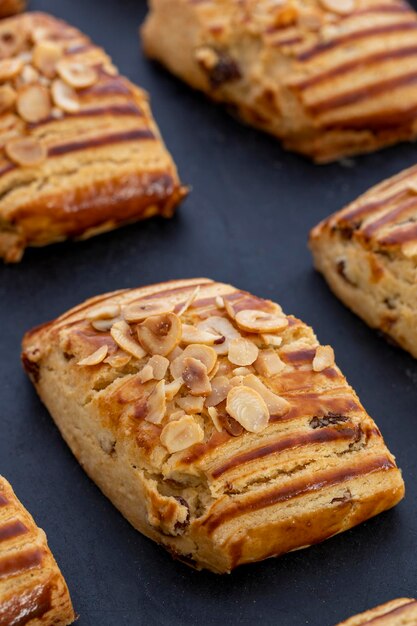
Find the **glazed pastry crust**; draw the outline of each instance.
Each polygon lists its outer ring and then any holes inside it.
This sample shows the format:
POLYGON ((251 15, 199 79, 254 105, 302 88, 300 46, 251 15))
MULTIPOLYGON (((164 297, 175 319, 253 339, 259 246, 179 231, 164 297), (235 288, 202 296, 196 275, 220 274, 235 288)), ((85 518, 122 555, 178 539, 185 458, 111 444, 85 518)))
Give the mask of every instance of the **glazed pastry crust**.
POLYGON ((28 13, 0 22, 0 193, 0 256, 9 262, 19 261, 26 246, 39 246, 69 238, 83 238, 116 228, 121 225, 158 214, 169 218, 186 192, 179 181, 175 166, 161 139, 158 129, 153 119, 146 94, 119 74, 107 54, 76 29, 57 19, 42 13, 28 13), (5 41, 14 43, 1 44, 2 36, 5 41))
POLYGON ((417 219, 417 167, 413 167, 385 181, 371 189, 354 202, 317 225, 310 233, 310 244, 316 268, 323 274, 334 293, 351 309, 371 326, 378 329, 417 358, 417 231, 415 223, 417 219))
POLYGON ((17 13, 21 12, 25 9, 26 5, 25 0, 0 0, 0 17, 8 17, 17 13))
POLYGON ((342 622, 336 626, 364 626, 370 624, 373 626, 414 626, 417 622, 417 601, 410 598, 400 598, 386 603, 342 622))
POLYGON ((81 465, 133 526, 190 565, 226 573, 238 565, 278 555, 321 541, 395 505, 404 495, 402 477, 378 430, 335 363, 332 348, 320 346, 312 330, 296 318, 283 314, 280 306, 229 286, 203 278, 165 283, 103 295, 88 301, 57 319, 26 334, 23 344, 23 363, 38 392, 81 465), (140 322, 133 322, 132 311, 146 311, 140 322), (151 360, 149 350, 164 351, 151 360), (155 339, 156 328, 161 331, 160 344, 155 339), (274 330, 259 332, 263 323, 274 330), (156 359, 159 373, 150 366, 156 359))
POLYGON ((30 626, 66 626, 73 623, 76 618, 71 602, 67 585, 47 544, 45 533, 37 527, 33 519, 17 498, 8 482, 0 475, 0 626, 8 626, 12 624, 30 626))
POLYGON ((145 52, 195 88, 203 91, 215 100, 232 105, 243 120, 278 137, 286 148, 305 154, 319 163, 350 155, 372 151, 399 141, 416 139, 417 91, 415 66, 417 18, 413 10, 401 0, 288 0, 280 4, 269 0, 151 0, 149 15, 141 31, 145 52))

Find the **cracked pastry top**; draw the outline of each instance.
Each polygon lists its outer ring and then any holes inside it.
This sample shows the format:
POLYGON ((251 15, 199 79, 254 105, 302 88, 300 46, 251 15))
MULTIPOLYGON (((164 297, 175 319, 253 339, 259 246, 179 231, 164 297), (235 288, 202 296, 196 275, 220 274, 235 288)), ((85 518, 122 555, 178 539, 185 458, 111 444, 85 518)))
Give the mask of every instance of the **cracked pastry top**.
POLYGON ((24 10, 26 6, 26 0, 0 0, 0 18, 8 17, 24 10))
POLYGON ((19 261, 26 246, 38 246, 69 238, 85 238, 130 222, 157 214, 169 217, 185 192, 179 181, 175 166, 162 141, 151 113, 146 93, 120 75, 105 52, 79 31, 62 21, 41 13, 26 13, 0 22, 0 256, 9 262, 19 261))
POLYGON ((45 533, 37 527, 33 519, 17 498, 8 482, 0 475, 0 626, 66 626, 73 623, 76 618, 66 583, 48 546, 45 533))
POLYGON ((189 565, 226 573, 238 565, 270 557, 319 542, 395 505, 404 496, 402 477, 378 429, 335 364, 332 347, 320 345, 311 329, 293 316, 286 316, 278 305, 227 285, 200 278, 166 283, 107 294, 88 301, 55 320, 26 334, 23 344, 23 365, 80 464, 133 525, 189 565))
POLYGON ((316 268, 323 274, 334 293, 351 309, 372 327, 377 328, 390 339, 417 358, 417 166, 402 172, 372 188, 348 206, 318 224, 310 233, 310 244, 316 268))
POLYGON ((367 152, 401 141, 417 137, 417 16, 404 0, 231 0, 151 0, 149 15, 142 29, 145 52, 195 88, 202 90, 215 100, 230 104, 245 121, 268 132, 282 140, 284 147, 304 154, 319 162, 330 161, 344 156, 367 152))
POLYGON ((352 617, 338 624, 337 626, 364 626, 368 625, 377 626, 415 626, 417 623, 417 600, 409 598, 401 598, 391 601, 360 614, 352 617))

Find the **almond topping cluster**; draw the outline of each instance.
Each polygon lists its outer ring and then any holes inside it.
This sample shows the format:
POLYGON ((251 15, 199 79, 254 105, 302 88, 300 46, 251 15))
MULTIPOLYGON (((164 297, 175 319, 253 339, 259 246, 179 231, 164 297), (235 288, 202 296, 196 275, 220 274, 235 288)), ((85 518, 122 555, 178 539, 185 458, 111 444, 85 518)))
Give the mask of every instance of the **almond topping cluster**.
POLYGON ((47 157, 47 150, 38 139, 30 138, 25 134, 29 125, 53 118, 59 119, 67 113, 77 113, 81 108, 78 90, 91 87, 99 80, 99 71, 96 66, 82 62, 77 58, 77 54, 68 54, 68 49, 80 40, 75 37, 56 42, 54 27, 41 27, 30 30, 26 22, 20 21, 0 24, 0 114, 13 116, 12 130, 2 134, 2 145, 9 160, 20 166, 35 167, 41 164, 47 157))
MULTIPOLYGON (((248 303, 259 308, 242 308, 226 298, 218 296, 213 304, 215 315, 202 315, 197 305, 193 308, 194 292, 183 304, 174 305, 168 302, 156 299, 143 300, 124 305, 105 302, 97 305, 86 315, 86 322, 96 331, 102 345, 77 363, 81 367, 92 367, 102 364, 121 369, 129 364, 129 373, 136 371, 135 376, 143 395, 138 413, 142 419, 161 427, 160 442, 171 453, 178 452, 203 441, 214 432, 226 432, 235 437, 245 432, 259 433, 268 426, 271 416, 282 417, 290 410, 289 401, 273 392, 272 380, 288 367, 278 352, 289 321, 280 308, 267 301, 243 299, 241 307, 248 303), (112 349, 110 337, 115 344, 112 349)), ((334 364, 334 354, 331 346, 318 346, 311 367, 313 371, 320 372, 334 364)))

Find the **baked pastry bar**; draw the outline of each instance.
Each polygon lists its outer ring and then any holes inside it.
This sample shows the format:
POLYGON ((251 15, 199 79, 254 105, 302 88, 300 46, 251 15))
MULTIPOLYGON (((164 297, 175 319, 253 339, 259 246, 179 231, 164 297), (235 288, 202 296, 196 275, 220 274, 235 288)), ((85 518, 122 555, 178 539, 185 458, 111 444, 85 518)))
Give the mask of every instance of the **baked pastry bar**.
POLYGON ((379 329, 386 335, 417 358, 417 265, 417 167, 413 167, 371 189, 354 202, 322 222, 310 232, 310 244, 316 268, 323 274, 335 294, 351 309, 371 326, 379 329))
POLYGON ((319 162, 329 161, 348 155, 371 151, 402 140, 416 139, 417 131, 417 86, 415 66, 417 51, 417 17, 404 0, 282 0, 151 0, 150 13, 142 30, 145 52, 194 87, 207 93, 212 98, 232 105, 243 119, 281 139, 286 148, 302 153, 319 162))
POLYGON ((336 626, 364 626, 370 624, 373 626, 415 626, 417 623, 417 601, 409 598, 400 598, 386 603, 340 623, 336 626))
POLYGON ((0 256, 10 262, 19 261, 26 246, 47 244, 67 238, 86 237, 115 228, 120 225, 157 214, 171 217, 175 206, 185 193, 179 182, 175 166, 161 139, 150 111, 146 94, 119 74, 107 54, 76 29, 57 19, 42 13, 28 13, 0 22, 0 256))
POLYGON ((243 563, 259 560, 319 542, 395 505, 405 493, 401 475, 379 432, 336 365, 331 346, 321 346, 310 328, 294 317, 285 315, 278 305, 227 285, 203 279, 170 282, 108 294, 88 301, 50 323, 28 333, 23 341, 23 364, 80 464, 133 525, 190 565, 224 573, 243 563))
POLYGON ((73 623, 76 618, 71 602, 67 586, 56 562, 47 544, 45 533, 37 527, 33 519, 17 498, 8 482, 0 475, 0 626, 66 626, 73 623))
POLYGON ((25 0, 0 0, 0 17, 7 17, 13 15, 22 11, 25 9, 26 4, 25 0))

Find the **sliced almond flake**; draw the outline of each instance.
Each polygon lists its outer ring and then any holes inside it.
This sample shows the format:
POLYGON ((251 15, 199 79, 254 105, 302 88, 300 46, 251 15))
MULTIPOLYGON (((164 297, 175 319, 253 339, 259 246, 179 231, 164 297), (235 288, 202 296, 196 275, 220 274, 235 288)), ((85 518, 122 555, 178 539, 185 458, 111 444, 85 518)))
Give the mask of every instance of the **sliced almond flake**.
POLYGON ((183 323, 182 326, 182 333, 181 342, 187 344, 191 344, 195 343, 209 345, 213 345, 219 338, 219 334, 214 334, 204 330, 196 328, 195 326, 183 323))
POLYGON ((123 311, 123 315, 126 321, 131 323, 136 322, 136 323, 144 321, 147 318, 154 315, 159 315, 172 312, 174 309, 174 305, 168 302, 148 301, 150 302, 142 301, 134 302, 124 307, 123 311))
POLYGON ((118 352, 115 354, 111 355, 106 358, 104 362, 109 364, 112 368, 122 368, 126 366, 132 359, 131 355, 126 354, 123 352, 118 352))
POLYGON ((80 103, 77 94, 73 88, 60 79, 55 79, 52 83, 51 90, 53 101, 58 108, 68 113, 77 113, 80 109, 80 103))
POLYGON ((250 340, 240 337, 241 338, 234 339, 230 341, 229 346, 228 357, 229 361, 235 365, 242 366, 248 366, 255 362, 258 356, 259 351, 257 346, 250 340))
POLYGON ((154 378, 154 374, 152 366, 147 363, 138 374, 138 379, 141 383, 145 383, 153 379, 154 378))
POLYGON ((235 376, 245 376, 253 373, 253 369, 249 369, 248 367, 238 367, 233 370, 234 377, 235 376))
POLYGON ((279 357, 275 350, 271 349, 266 349, 260 351, 259 355, 254 365, 256 370, 260 375, 268 378, 276 375, 282 371, 285 367, 285 363, 279 357))
POLYGON ((40 142, 33 138, 29 137, 23 137, 19 138, 13 138, 5 144, 5 151, 8 158, 18 165, 25 167, 33 167, 41 165, 47 159, 47 150, 40 142))
POLYGON ((165 416, 166 408, 165 381, 161 379, 156 385, 151 393, 148 397, 146 402, 147 410, 145 420, 154 424, 160 424, 165 416))
POLYGON ((18 58, 12 58, 0 60, 0 81, 6 81, 11 79, 19 75, 22 70, 23 66, 23 61, 18 58))
POLYGON ((186 386, 189 390, 191 394, 197 396, 201 395, 208 396, 211 392, 211 386, 205 365, 199 360, 191 357, 186 357, 183 362, 182 378, 186 386))
POLYGON ((312 364, 313 371, 320 372, 330 367, 334 366, 335 362, 335 357, 333 348, 329 345, 323 346, 319 345, 316 350, 316 352, 312 364))
POLYGON ((119 347, 139 360, 146 356, 146 352, 133 337, 129 325, 125 321, 121 320, 114 323, 110 331, 112 337, 119 347))
POLYGON ((217 409, 213 406, 209 406, 207 410, 210 417, 217 431, 219 432, 223 431, 221 422, 219 420, 218 413, 217 409))
POLYGON ((17 97, 17 111, 22 119, 27 122, 36 123, 49 117, 51 109, 51 102, 48 89, 38 84, 31 84, 19 90, 17 97))
POLYGON ((56 42, 44 40, 35 45, 33 52, 33 65, 44 75, 49 78, 53 78, 56 73, 56 65, 63 54, 62 46, 56 42))
POLYGON ((176 314, 170 312, 157 315, 153 315, 148 317, 141 323, 137 327, 137 334, 139 341, 146 351, 153 355, 156 354, 165 356, 171 352, 179 343, 181 338, 182 328, 181 322, 179 318, 176 314))
POLYGON ((265 345, 270 345, 278 347, 281 346, 283 340, 280 336, 272 334, 261 334, 261 338, 265 345))
POLYGON ((14 105, 16 101, 17 95, 15 90, 8 84, 0 86, 0 115, 11 109, 14 105))
POLYGON ((330 11, 339 15, 347 15, 353 12, 356 6, 356 0, 320 0, 322 6, 326 11, 330 11))
POLYGON ((401 245, 401 250, 405 257, 410 258, 417 257, 417 241, 410 241, 405 243, 401 245))
POLYGON ((231 387, 230 382, 227 376, 217 376, 211 380, 212 390, 210 394, 206 399, 205 403, 207 407, 214 406, 218 405, 227 398, 227 395, 231 387))
POLYGON ((202 344, 193 344, 186 347, 179 357, 178 357, 171 362, 170 369, 173 378, 181 378, 185 366, 184 363, 185 359, 190 358, 199 360, 206 368, 208 374, 210 374, 215 366, 217 361, 217 354, 213 348, 202 344))
POLYGON ((194 301, 199 293, 200 289, 200 286, 197 286, 189 297, 185 302, 178 312, 178 316, 181 317, 188 309, 194 301))
POLYGON ((215 301, 217 308, 222 309, 224 309, 225 305, 224 300, 220 295, 216 296, 215 301))
POLYGON ((163 428, 160 437, 161 443, 167 448, 170 453, 174 453, 188 448, 197 443, 201 443, 204 439, 204 432, 200 425, 190 416, 184 416, 177 420, 171 421, 163 428))
POLYGON ((183 411, 185 410, 179 410, 172 412, 169 416, 169 421, 175 421, 185 416, 187 414, 183 411))
POLYGON ((164 378, 168 369, 170 363, 168 359, 160 355, 154 355, 148 360, 148 365, 152 367, 153 372, 153 376, 156 380, 160 380, 164 378))
POLYGON ((80 89, 89 87, 96 83, 98 79, 97 71, 92 67, 83 63, 70 61, 64 59, 57 62, 56 66, 56 70, 59 75, 66 84, 75 89, 80 89))
POLYGON ((204 402, 205 398, 200 396, 195 396, 189 395, 182 398, 177 399, 176 403, 185 413, 190 414, 201 413, 204 406, 204 402))
POLYGON ((244 377, 243 381, 244 385, 253 389, 259 393, 265 402, 271 415, 280 417, 288 413, 290 406, 288 401, 274 393, 259 380, 254 374, 244 377))
POLYGON ((184 383, 183 379, 181 378, 177 378, 179 379, 175 379, 171 382, 165 385, 165 389, 166 399, 169 401, 173 400, 177 394, 178 394, 182 387, 184 383))
POLYGON ((267 405, 259 393, 252 388, 244 386, 239 386, 231 389, 228 393, 226 407, 227 413, 245 428, 249 432, 259 433, 267 427, 270 415, 267 405))
POLYGON ((91 321, 91 324, 94 329, 99 331, 100 332, 108 332, 114 324, 115 322, 119 321, 118 318, 112 318, 108 319, 99 319, 91 321))
POLYGON ((77 365, 82 366, 94 366, 99 364, 104 361, 107 355, 108 351, 108 345, 103 345, 94 352, 88 356, 80 360, 77 365))
POLYGON ((116 318, 120 313, 120 307, 118 304, 106 303, 96 307, 90 311, 86 314, 86 318, 88 321, 99 320, 104 320, 116 318))
POLYGON ((226 355, 228 352, 230 340, 237 338, 241 336, 237 329, 232 324, 229 320, 224 317, 216 316, 212 316, 197 324, 197 328, 214 334, 218 334, 220 338, 224 337, 224 341, 213 345, 213 348, 218 355, 226 355))
POLYGON ((262 333, 278 332, 283 330, 288 327, 288 319, 283 315, 276 314, 254 309, 252 310, 240 310, 236 315, 235 320, 238 326, 247 332, 262 333))
POLYGON ((21 84, 27 84, 34 83, 38 82, 40 77, 39 74, 35 68, 34 68, 30 65, 25 65, 22 70, 20 76, 20 80, 21 84))

